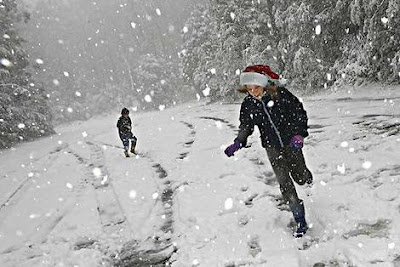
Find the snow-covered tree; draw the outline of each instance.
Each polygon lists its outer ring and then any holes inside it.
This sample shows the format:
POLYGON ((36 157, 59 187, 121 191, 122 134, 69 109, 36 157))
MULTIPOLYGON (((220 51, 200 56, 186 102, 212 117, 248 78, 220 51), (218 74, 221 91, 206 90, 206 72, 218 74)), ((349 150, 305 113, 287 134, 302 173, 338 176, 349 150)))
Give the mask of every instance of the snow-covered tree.
MULTIPOLYGON (((29 64, 28 57, 24 51, 23 46, 23 41, 19 36, 15 25, 22 20, 27 20, 30 16, 26 13, 20 13, 17 9, 16 1, 12 0, 4 0, 0 2, 0 105, 0 148, 5 148, 9 147, 14 143, 24 140, 28 140, 53 133, 51 122, 51 117, 45 93, 41 86, 33 81, 30 74, 27 70, 29 64)), ((39 65, 41 60, 37 60, 39 65)))

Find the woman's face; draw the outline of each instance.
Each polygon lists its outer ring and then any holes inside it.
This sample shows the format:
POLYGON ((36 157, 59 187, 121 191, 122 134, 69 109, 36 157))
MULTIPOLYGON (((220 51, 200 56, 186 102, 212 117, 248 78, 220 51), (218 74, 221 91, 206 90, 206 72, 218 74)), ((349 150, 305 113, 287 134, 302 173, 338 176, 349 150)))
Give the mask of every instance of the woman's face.
POLYGON ((250 94, 254 97, 259 98, 261 98, 264 92, 264 88, 260 86, 256 85, 246 85, 246 88, 249 93, 250 94))

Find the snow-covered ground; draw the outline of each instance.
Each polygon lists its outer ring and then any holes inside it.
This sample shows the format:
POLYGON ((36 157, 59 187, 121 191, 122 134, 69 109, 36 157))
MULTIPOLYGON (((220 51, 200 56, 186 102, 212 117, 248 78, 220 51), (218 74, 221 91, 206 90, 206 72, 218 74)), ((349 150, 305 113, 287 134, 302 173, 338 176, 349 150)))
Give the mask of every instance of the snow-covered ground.
POLYGON ((400 266, 400 88, 380 89, 376 87, 304 98, 304 104, 309 116, 310 133, 304 149, 307 162, 316 180, 311 188, 298 186, 298 192, 305 204, 308 221, 312 228, 304 239, 294 239, 291 235, 293 219, 282 199, 265 151, 261 147, 257 131, 250 139, 251 147, 239 151, 234 158, 227 158, 222 150, 234 139, 238 123, 239 104, 207 104, 198 102, 162 111, 133 115, 134 131, 138 138, 138 157, 124 158, 115 126, 118 114, 63 126, 56 129, 59 134, 0 152, 0 266, 145 266, 165 262, 174 266, 400 266))

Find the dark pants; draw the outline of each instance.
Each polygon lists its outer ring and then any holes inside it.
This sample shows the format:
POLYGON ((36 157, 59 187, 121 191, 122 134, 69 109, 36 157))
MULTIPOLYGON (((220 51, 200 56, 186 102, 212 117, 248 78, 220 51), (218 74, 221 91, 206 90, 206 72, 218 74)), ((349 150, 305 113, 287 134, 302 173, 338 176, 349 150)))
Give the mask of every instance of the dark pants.
POLYGON ((281 192, 286 201, 290 204, 300 204, 302 201, 298 197, 295 186, 293 180, 300 185, 304 185, 306 181, 312 178, 312 173, 308 169, 305 163, 304 157, 301 149, 296 149, 289 147, 279 148, 281 147, 267 147, 266 150, 274 172, 279 183, 281 192))
POLYGON ((131 139, 132 145, 133 146, 135 146, 137 141, 137 138, 131 133, 133 132, 128 132, 130 133, 120 133, 120 138, 123 144, 125 150, 127 151, 129 148, 129 142, 131 139))

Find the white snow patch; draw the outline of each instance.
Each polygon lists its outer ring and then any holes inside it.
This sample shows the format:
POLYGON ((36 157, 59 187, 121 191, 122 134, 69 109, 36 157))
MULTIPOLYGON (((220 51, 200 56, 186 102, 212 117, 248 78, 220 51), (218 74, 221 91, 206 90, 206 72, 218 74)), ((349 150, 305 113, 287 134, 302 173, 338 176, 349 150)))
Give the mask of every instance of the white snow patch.
POLYGON ((197 92, 196 97, 197 101, 200 101, 201 97, 197 92))

